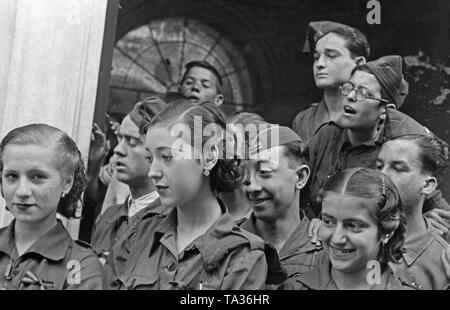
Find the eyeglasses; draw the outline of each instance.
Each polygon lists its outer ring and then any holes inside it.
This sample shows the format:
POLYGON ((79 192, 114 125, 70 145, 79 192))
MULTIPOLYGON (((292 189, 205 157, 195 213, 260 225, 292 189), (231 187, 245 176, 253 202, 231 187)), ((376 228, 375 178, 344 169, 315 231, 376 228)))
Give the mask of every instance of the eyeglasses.
POLYGON ((391 103, 387 100, 379 98, 376 98, 369 95, 369 91, 368 89, 364 87, 360 87, 356 88, 355 87, 351 82, 348 82, 339 87, 342 95, 347 96, 354 90, 356 94, 356 100, 359 101, 363 101, 367 99, 369 99, 378 100, 387 104, 391 103))

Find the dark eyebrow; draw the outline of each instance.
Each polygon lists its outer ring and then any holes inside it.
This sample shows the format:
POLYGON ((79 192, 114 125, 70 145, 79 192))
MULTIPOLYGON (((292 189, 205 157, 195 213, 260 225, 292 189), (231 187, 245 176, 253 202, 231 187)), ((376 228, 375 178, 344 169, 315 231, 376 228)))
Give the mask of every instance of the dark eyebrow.
POLYGON ((391 162, 393 163, 392 164, 396 165, 400 164, 404 164, 407 165, 407 162, 406 162, 402 160, 395 160, 391 162))
POLYGON ((121 136, 129 139, 129 138, 133 139, 140 140, 140 136, 136 136, 128 134, 121 134, 119 132, 119 135, 121 135, 121 136))
POLYGON ((321 212, 323 213, 320 215, 324 216, 334 219, 336 219, 334 217, 326 213, 321 212))
POLYGON ((326 47, 325 52, 335 52, 340 53, 340 51, 336 49, 333 49, 327 48, 326 47))

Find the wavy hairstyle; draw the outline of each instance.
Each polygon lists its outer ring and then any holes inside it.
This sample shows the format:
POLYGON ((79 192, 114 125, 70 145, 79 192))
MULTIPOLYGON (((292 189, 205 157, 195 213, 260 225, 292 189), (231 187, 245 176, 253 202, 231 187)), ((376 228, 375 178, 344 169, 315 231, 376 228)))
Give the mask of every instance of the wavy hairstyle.
POLYGON ((201 140, 202 149, 211 138, 204 134, 204 129, 212 125, 221 129, 222 133, 218 142, 220 153, 219 158, 215 166, 210 170, 210 184, 212 189, 217 192, 230 192, 239 187, 243 184, 245 172, 243 162, 236 157, 230 159, 225 152, 228 150, 235 150, 236 144, 235 138, 233 134, 227 134, 227 124, 224 116, 211 102, 205 102, 198 105, 192 103, 187 99, 182 100, 178 100, 176 104, 171 105, 154 118, 149 128, 161 125, 169 129, 176 125, 181 124, 187 125, 192 135, 190 139, 192 147, 195 141, 193 134, 199 131, 202 133, 201 140), (200 124, 197 120, 201 120, 200 124))
POLYGON ((430 132, 429 136, 421 135, 405 135, 396 137, 389 140, 389 141, 398 140, 404 140, 414 142, 418 146, 419 150, 418 158, 422 165, 422 171, 427 172, 439 179, 441 179, 444 174, 449 162, 449 144, 435 136, 430 132))
POLYGON ((393 182, 389 177, 378 171, 366 168, 354 168, 338 172, 329 178, 319 194, 319 201, 322 201, 330 192, 335 194, 346 195, 365 199, 374 203, 370 204, 369 212, 376 221, 379 229, 379 237, 386 234, 394 233, 387 243, 383 246, 380 245, 380 249, 377 260, 382 263, 386 263, 390 262, 397 263, 401 257, 402 251, 406 236, 406 224, 402 208, 401 200, 397 189, 393 182))
POLYGON ((0 144, 0 172, 3 172, 3 153, 9 145, 34 145, 52 149, 57 159, 61 175, 66 176, 73 176, 73 184, 71 189, 68 194, 61 198, 58 204, 57 212, 67 218, 72 218, 76 217, 76 211, 80 197, 87 185, 87 180, 86 171, 81 154, 75 142, 63 131, 54 127, 44 124, 32 124, 16 128, 9 132, 3 139, 0 144))

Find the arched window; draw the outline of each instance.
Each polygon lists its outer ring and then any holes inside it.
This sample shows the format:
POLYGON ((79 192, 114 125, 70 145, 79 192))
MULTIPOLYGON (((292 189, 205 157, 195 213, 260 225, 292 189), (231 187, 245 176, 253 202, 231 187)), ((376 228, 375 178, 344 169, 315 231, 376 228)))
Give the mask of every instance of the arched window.
POLYGON ((170 91, 177 91, 185 64, 194 60, 206 60, 216 67, 221 74, 224 84, 224 94, 225 100, 224 111, 228 114, 241 110, 247 105, 251 105, 253 96, 251 83, 247 65, 240 53, 227 38, 209 26, 195 20, 184 18, 166 18, 153 21, 129 32, 116 43, 113 56, 113 69, 111 78, 109 112, 126 114, 138 100, 155 93, 160 94, 170 91))

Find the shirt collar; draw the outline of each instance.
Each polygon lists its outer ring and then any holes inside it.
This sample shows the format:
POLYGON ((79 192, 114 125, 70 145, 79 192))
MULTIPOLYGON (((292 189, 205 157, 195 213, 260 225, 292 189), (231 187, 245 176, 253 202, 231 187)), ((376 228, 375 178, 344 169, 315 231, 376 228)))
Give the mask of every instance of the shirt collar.
POLYGON ((327 257, 321 265, 316 269, 311 270, 307 271, 301 275, 298 281, 308 288, 314 290, 319 290, 332 289, 336 290, 338 289, 334 281, 331 276, 331 263, 327 257))
MULTIPOLYGON (((357 146, 355 147, 364 146, 375 146, 383 144, 385 132, 384 127, 384 125, 378 132, 375 138, 374 139, 357 146)), ((349 147, 353 147, 350 140, 349 135, 349 129, 345 128, 347 129, 344 129, 343 141, 342 145, 346 148, 349 147)))
POLYGON ((406 251, 403 256, 408 266, 411 266, 418 258, 431 244, 437 235, 433 230, 431 224, 427 218, 423 217, 425 221, 427 229, 424 233, 406 239, 404 246, 406 251))
MULTIPOLYGON (((302 210, 300 210, 300 214, 301 220, 300 222, 290 236, 279 253, 280 257, 289 256, 293 254, 299 254, 321 249, 323 247, 312 244, 308 235, 308 227, 310 222, 302 210)), ((240 226, 245 230, 256 235, 257 236, 256 217, 253 212, 249 218, 240 226)))
POLYGON ((293 254, 307 253, 313 251, 322 249, 322 246, 318 246, 311 243, 311 240, 308 235, 308 229, 310 222, 308 218, 304 214, 303 210, 300 210, 301 214, 301 221, 293 232, 280 251, 280 256, 289 256, 293 254))
MULTIPOLYGON (((29 253, 34 253, 53 261, 58 261, 64 258, 72 240, 69 234, 60 220, 57 220, 57 224, 52 228, 43 236, 34 243, 22 256, 29 253)), ((15 220, 13 220, 7 228, 0 238, 0 250, 10 256, 15 247, 14 240, 14 230, 15 220)))
POLYGON ((317 132, 319 128, 321 128, 323 124, 328 123, 332 120, 330 120, 329 112, 326 105, 324 98, 322 98, 322 99, 317 105, 317 107, 314 112, 314 125, 313 135, 317 132))
MULTIPOLYGON (((221 207, 222 215, 204 234, 193 241, 192 246, 188 246, 186 250, 195 247, 203 255, 207 254, 207 249, 213 244, 224 237, 230 234, 235 229, 239 229, 234 220, 227 211, 224 203, 219 198, 218 201, 221 207)), ((171 234, 176 235, 177 215, 177 208, 173 208, 155 229, 155 237, 151 249, 155 249, 155 242, 159 242, 160 239, 171 234)), ((151 255, 153 250, 151 250, 149 255, 151 255)))
POLYGON ((119 219, 124 218, 124 219, 128 218, 128 196, 127 198, 124 203, 123 203, 119 205, 117 210, 107 222, 110 224, 117 222, 119 219))
POLYGON ((157 191, 154 191, 150 193, 140 197, 136 199, 132 199, 130 195, 127 200, 128 204, 128 212, 127 214, 130 218, 146 207, 150 204, 151 204, 159 198, 157 191))
MULTIPOLYGON (((336 284, 331 275, 331 268, 332 266, 328 256, 323 263, 316 269, 310 270, 306 272, 301 275, 298 281, 307 287, 314 290, 337 290, 338 288, 336 284)), ((384 273, 388 273, 387 277, 385 282, 380 285, 377 285, 372 289, 377 290, 399 290, 404 288, 401 281, 395 276, 391 268, 388 264, 384 273)))

